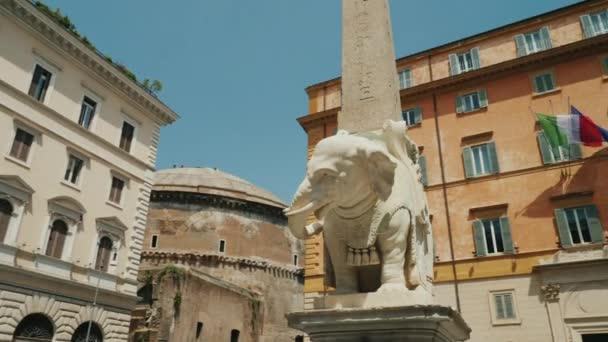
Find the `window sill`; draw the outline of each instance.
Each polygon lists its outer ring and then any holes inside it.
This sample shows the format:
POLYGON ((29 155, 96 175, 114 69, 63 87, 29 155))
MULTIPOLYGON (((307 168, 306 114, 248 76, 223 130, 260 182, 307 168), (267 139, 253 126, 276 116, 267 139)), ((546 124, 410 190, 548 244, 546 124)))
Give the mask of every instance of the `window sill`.
POLYGON ((586 243, 582 243, 574 244, 570 246, 562 246, 562 249, 569 252, 574 251, 582 251, 586 250, 599 249, 603 248, 604 242, 598 242, 594 243, 590 242, 584 242, 586 243))
POLYGON ((64 186, 65 186, 74 190, 78 192, 81 192, 81 190, 79 186, 72 183, 68 182, 64 180, 63 179, 60 183, 64 186))
POLYGON ((422 123, 421 122, 411 125, 406 125, 408 130, 413 128, 417 128, 421 127, 422 123))
POLYGON ((123 210, 123 208, 120 204, 113 202, 109 200, 108 201, 107 199, 106 204, 120 210, 123 210))
POLYGON ((476 175, 468 177, 467 178, 465 174, 465 180, 474 180, 488 178, 490 177, 499 175, 499 172, 495 172, 497 173, 489 173, 480 175, 476 175))
POLYGON ((32 168, 30 166, 29 163, 28 163, 16 158, 9 155, 5 155, 5 159, 14 163, 29 170, 32 168))
POLYGON ((602 78, 603 83, 604 82, 608 82, 608 75, 603 75, 602 78))
POLYGON ((487 106, 485 107, 480 107, 480 108, 468 111, 460 112, 458 113, 457 111, 457 116, 465 116, 470 114, 474 114, 483 112, 487 112, 488 107, 487 106))
POLYGON ((521 325, 521 320, 519 319, 510 319, 508 320, 500 320, 492 321, 492 326, 500 326, 517 325, 521 325))
POLYGON ((533 93, 532 97, 533 99, 537 98, 541 98, 545 96, 556 94, 561 92, 561 88, 559 87, 556 88, 542 93, 533 93))

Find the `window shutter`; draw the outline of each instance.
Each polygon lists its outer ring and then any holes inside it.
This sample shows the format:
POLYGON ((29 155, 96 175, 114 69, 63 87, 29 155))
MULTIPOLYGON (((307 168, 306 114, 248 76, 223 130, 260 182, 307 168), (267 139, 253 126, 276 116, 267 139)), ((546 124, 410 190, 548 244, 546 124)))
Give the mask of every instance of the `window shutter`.
POLYGON ((419 156, 418 159, 418 163, 421 170, 421 183, 424 185, 422 186, 426 186, 428 185, 427 176, 427 170, 426 157, 424 156, 419 156))
POLYGON ((603 59, 603 69, 605 74, 608 75, 608 57, 607 57, 603 59))
POLYGON ((568 247, 573 245, 569 230, 568 224, 566 216, 564 209, 555 209, 555 216, 556 222, 558 229, 561 245, 564 247, 568 247))
POLYGON ((541 91, 540 92, 539 82, 541 78, 540 76, 537 76, 533 77, 533 81, 532 79, 534 93, 540 93, 541 91))
POLYGON ((39 67, 40 66, 36 66, 30 86, 28 93, 30 96, 34 96, 36 88, 40 80, 41 74, 39 67))
POLYGON ((459 74, 460 73, 460 69, 457 55, 455 54, 450 54, 449 56, 449 60, 451 76, 454 76, 459 74))
POLYGON ((582 157, 582 152, 581 145, 578 143, 574 143, 569 145, 569 160, 581 159, 582 157))
POLYGON ((487 90, 485 89, 480 89, 478 92, 480 107, 483 108, 488 106, 488 101, 487 90))
POLYGON ((510 223, 508 217, 501 217, 500 219, 500 223, 501 233, 503 241, 504 253, 513 253, 514 251, 510 223))
POLYGON ((465 111, 464 106, 464 98, 461 96, 456 96, 456 112, 458 113, 462 113, 465 111))
POLYGON ((551 40, 549 28, 546 26, 544 27, 542 27, 539 32, 540 32, 541 40, 542 38, 543 49, 548 49, 552 48, 552 42, 551 40))
POLYGON ((594 36, 594 32, 590 15, 584 15, 580 17, 581 24, 583 29, 584 36, 585 38, 589 38, 594 36))
POLYGON ((420 106, 416 106, 414 110, 415 110, 415 118, 414 123, 417 124, 422 122, 422 108, 420 106))
POLYGON ((470 178, 475 176, 475 173, 473 167, 473 160, 472 149, 469 147, 464 147, 463 150, 463 160, 464 164, 465 176, 466 178, 470 178))
POLYGON ((537 133, 537 140, 540 148, 543 164, 551 164, 554 162, 553 155, 551 152, 551 147, 544 132, 541 131, 537 133))
POLYGON ((517 55, 519 57, 525 56, 527 53, 526 54, 525 38, 523 34, 519 34, 514 37, 516 43, 517 55))
POLYGON ((488 154, 490 159, 491 167, 491 173, 495 174, 500 172, 499 171, 499 166, 496 149, 496 145, 495 142, 491 142, 487 144, 488 150, 488 154))
POLYGON ((487 255, 487 249, 484 236, 484 230, 482 222, 483 221, 477 220, 473 222, 473 228, 474 238, 476 250, 476 256, 483 256, 487 255))
POLYGON ((471 50, 471 54, 473 62, 473 65, 474 69, 478 69, 481 67, 480 58, 480 49, 477 47, 476 47, 471 50))
POLYGON ((13 212, 13 208, 11 203, 4 199, 0 199, 0 244, 4 242, 10 221, 13 212))
POLYGON ((604 242, 604 234, 599 215, 597 207, 594 204, 589 206, 585 207, 585 209, 590 230, 591 240, 592 243, 600 243, 604 242))

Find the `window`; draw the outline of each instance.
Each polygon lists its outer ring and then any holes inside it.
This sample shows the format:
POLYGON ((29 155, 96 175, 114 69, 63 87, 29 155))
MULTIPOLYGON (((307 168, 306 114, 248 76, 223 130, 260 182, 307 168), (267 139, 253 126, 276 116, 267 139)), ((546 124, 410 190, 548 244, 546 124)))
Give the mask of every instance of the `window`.
POLYGON ((421 173, 421 177, 420 180, 423 186, 427 186, 428 185, 427 174, 427 168, 426 157, 424 156, 419 156, 418 159, 418 164, 420 168, 421 173))
POLYGON ((125 121, 123 123, 121 136, 119 146, 122 149, 128 152, 130 152, 132 141, 134 136, 135 128, 134 126, 125 121))
POLYGON ((516 35, 515 38, 517 50, 518 57, 524 56, 544 50, 552 48, 552 44, 548 27, 544 27, 539 30, 523 34, 516 35))
POLYGON ((576 143, 567 145, 569 147, 560 146, 555 148, 551 146, 548 139, 543 131, 537 132, 537 140, 539 144, 540 149, 542 158, 544 164, 552 164, 560 162, 578 159, 582 158, 582 153, 580 144, 576 143))
POLYGON ((96 111, 97 103, 91 99, 89 97, 85 96, 82 103, 80 115, 78 124, 86 129, 89 129, 94 116, 96 111))
POLYGON ((197 322, 196 333, 196 339, 198 340, 200 338, 203 328, 203 323, 201 322, 197 322))
POLYGON ((34 135, 31 134, 20 128, 17 128, 14 140, 11 148, 10 155, 15 158, 25 162, 27 162, 29 155, 34 139, 34 135))
POLYGON ((51 228, 45 254, 48 256, 56 258, 61 259, 65 242, 66 237, 68 233, 68 227, 66 223, 62 220, 55 220, 52 225, 51 228))
POLYGON ((481 90, 463 95, 457 96, 456 101, 456 109, 457 113, 464 113, 474 111, 488 106, 488 102, 487 93, 485 89, 481 89, 481 90))
POLYGON ((499 294, 493 294, 494 302, 495 314, 495 318, 497 321, 504 320, 511 320, 516 319, 513 300, 513 293, 501 293, 499 294))
POLYGON ((237 342, 239 341, 239 337, 240 333, 239 330, 234 329, 231 331, 231 335, 230 342, 237 342))
POLYGON ((558 228, 561 243, 563 247, 571 246, 576 244, 591 243, 600 243, 604 242, 604 235, 598 212, 597 207, 592 205, 582 207, 559 209, 555 210, 556 221, 558 228))
POLYGON ((151 241, 151 248, 157 248, 158 246, 158 235, 154 234, 153 236, 152 234, 151 241))
POLYGON ((296 266, 298 266, 298 260, 299 262, 298 258, 299 259, 298 255, 294 254, 293 257, 293 264, 296 266))
POLYGON ((12 341, 29 341, 50 342, 53 340, 54 332, 54 326, 47 316, 39 313, 35 313, 27 316, 20 321, 14 333, 12 341))
POLYGON ((400 89, 405 89, 413 86, 412 75, 411 69, 407 68, 400 71, 399 70, 398 77, 399 77, 400 89))
POLYGON ((34 73, 28 94, 33 97, 38 101, 43 102, 48 88, 50 84, 52 76, 51 72, 50 72, 39 65, 36 65, 34 73))
POLYGON ((98 246, 98 250, 95 265, 95 270, 107 272, 110 262, 110 258, 112 254, 113 242, 109 237, 105 236, 100 239, 98 246))
POLYGON ((451 75, 454 76, 462 73, 480 68, 479 48, 474 48, 469 51, 463 53, 457 54, 453 54, 449 55, 450 69, 451 75))
POLYGON ((476 256, 482 256, 500 253, 513 253, 513 246, 509 221, 507 217, 501 217, 501 218, 482 220, 478 220, 473 223, 474 236, 476 248, 476 256))
POLYGON ((585 38, 589 38, 601 34, 608 33, 608 10, 602 12, 591 14, 581 16, 580 18, 584 33, 585 38))
POLYGON ((4 240, 8 231, 10 221, 14 211, 12 204, 8 200, 4 199, 0 199, 0 244, 4 243, 4 240))
POLYGON ((553 73, 549 72, 540 74, 534 76, 533 80, 534 92, 540 94, 554 90, 556 87, 553 73))
POLYGON ((218 249, 220 253, 224 253, 226 249, 226 241, 222 239, 222 240, 219 241, 219 245, 218 249))
POLYGON ((80 324, 74 332, 70 341, 71 342, 103 342, 103 334, 101 329, 99 325, 91 321, 87 321, 80 324))
POLYGON ((122 193, 124 188, 125 182, 121 179, 114 176, 112 178, 111 190, 110 192, 109 201, 118 204, 122 203, 121 202, 122 193))
POLYGON ((495 143, 493 142, 483 144, 464 148, 463 149, 463 157, 465 170, 465 174, 467 178, 480 176, 490 174, 494 174, 499 172, 498 162, 495 143))
POLYGON ((72 155, 69 155, 68 163, 66 171, 64 176, 64 180, 68 182, 73 184, 77 184, 79 179, 80 174, 84 161, 72 155))
POLYGON ((420 106, 416 106, 416 107, 404 110, 402 113, 403 120, 404 120, 407 126, 413 126, 422 122, 422 110, 420 106))

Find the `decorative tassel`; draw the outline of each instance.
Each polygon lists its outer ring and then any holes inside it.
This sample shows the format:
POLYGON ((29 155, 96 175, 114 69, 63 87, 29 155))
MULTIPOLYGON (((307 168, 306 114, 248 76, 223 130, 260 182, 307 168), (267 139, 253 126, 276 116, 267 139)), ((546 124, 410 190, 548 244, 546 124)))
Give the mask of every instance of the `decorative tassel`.
POLYGON ((369 264, 371 265, 375 265, 380 264, 380 263, 377 251, 375 246, 371 246, 369 249, 370 255, 370 259, 369 264))
POLYGON ((357 248, 354 260, 354 264, 355 266, 359 266, 361 265, 362 257, 362 250, 357 248))
POLYGON ((365 266, 370 264, 370 253, 369 249, 364 249, 366 250, 362 250, 362 254, 361 263, 362 266, 365 266))
POLYGON ((354 249, 355 248, 349 247, 347 255, 347 265, 352 266, 354 266, 355 257, 354 253, 354 249))

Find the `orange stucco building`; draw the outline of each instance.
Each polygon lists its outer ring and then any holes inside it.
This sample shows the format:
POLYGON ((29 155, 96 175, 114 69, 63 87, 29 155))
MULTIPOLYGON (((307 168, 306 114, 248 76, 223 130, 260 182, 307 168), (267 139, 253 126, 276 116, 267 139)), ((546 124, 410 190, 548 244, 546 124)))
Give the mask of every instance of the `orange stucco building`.
MULTIPOLYGON (((550 149, 533 113, 566 114, 572 104, 602 127, 608 127, 608 0, 586 1, 398 59, 403 115, 408 125, 408 134, 418 144, 425 161, 425 179, 435 238, 436 261, 434 278, 437 301, 458 307, 473 330, 472 341, 608 341, 608 250, 605 236, 608 225, 608 154, 606 148, 592 148, 572 144, 569 149, 550 149)), ((337 114, 340 109, 340 78, 308 86, 309 113, 297 119, 308 135, 309 157, 317 142, 335 133, 337 114)), ((326 290, 322 235, 308 239, 306 247, 305 301, 310 302, 326 290)))

